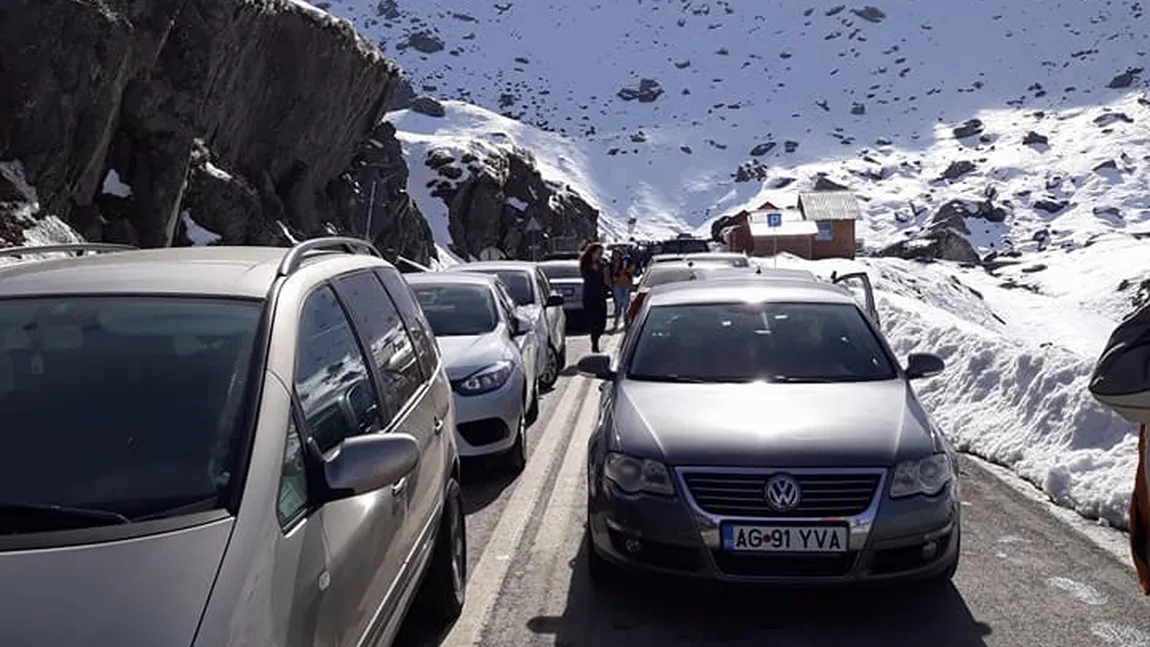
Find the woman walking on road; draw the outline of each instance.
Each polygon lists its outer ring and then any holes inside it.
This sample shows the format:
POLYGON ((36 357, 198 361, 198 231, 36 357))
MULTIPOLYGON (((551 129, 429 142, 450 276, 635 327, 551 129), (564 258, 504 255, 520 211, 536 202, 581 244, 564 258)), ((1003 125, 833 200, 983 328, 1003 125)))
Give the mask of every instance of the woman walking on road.
POLYGON ((606 295, 608 290, 607 275, 603 262, 604 246, 599 243, 590 243, 580 256, 580 269, 583 281, 583 312, 590 336, 593 353, 600 353, 599 341, 605 330, 607 315, 606 295))

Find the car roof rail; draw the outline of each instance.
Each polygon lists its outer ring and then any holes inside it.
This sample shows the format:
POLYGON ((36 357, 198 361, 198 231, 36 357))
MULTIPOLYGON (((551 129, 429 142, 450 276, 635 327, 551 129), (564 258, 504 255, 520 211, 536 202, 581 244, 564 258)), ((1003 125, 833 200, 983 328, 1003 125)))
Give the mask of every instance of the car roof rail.
POLYGON ((86 252, 101 253, 109 253, 138 250, 138 247, 130 245, 106 243, 68 243, 51 245, 13 247, 0 249, 0 257, 24 256, 28 255, 39 254, 69 252, 76 252, 79 256, 86 252))
POLYGON ((323 253, 342 252, 352 254, 363 254, 382 258, 382 254, 369 242, 362 239, 347 237, 330 236, 308 239, 300 242, 292 247, 282 260, 277 271, 277 275, 282 277, 291 275, 299 269, 306 258, 317 253, 323 253))

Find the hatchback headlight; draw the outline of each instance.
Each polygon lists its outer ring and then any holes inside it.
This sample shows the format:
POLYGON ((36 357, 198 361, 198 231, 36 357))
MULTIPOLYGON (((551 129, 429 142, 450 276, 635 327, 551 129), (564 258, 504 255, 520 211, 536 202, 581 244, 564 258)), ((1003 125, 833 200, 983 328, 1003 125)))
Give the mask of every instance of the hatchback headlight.
POLYGON ((907 497, 920 494, 929 496, 937 494, 946 486, 953 477, 953 469, 949 456, 945 453, 938 453, 919 460, 907 461, 897 464, 894 469, 890 493, 891 498, 907 497))
POLYGON ((507 382, 513 371, 513 366, 512 362, 504 360, 482 369, 455 383, 456 391, 463 395, 477 395, 490 392, 500 388, 507 382))
POLYGON ((611 481, 623 492, 632 493, 644 492, 668 496, 674 495, 674 489, 669 471, 663 463, 657 461, 632 457, 624 454, 611 452, 607 454, 604 466, 604 476, 611 481))

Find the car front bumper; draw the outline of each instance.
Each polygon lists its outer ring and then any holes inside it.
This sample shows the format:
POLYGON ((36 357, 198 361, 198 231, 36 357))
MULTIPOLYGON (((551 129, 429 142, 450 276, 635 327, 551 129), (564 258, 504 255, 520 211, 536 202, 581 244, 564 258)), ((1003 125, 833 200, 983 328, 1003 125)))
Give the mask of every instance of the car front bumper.
POLYGON ((887 495, 888 479, 884 474, 868 510, 850 517, 797 519, 726 517, 705 512, 696 504, 681 478, 676 478, 676 497, 624 493, 604 478, 589 486, 588 527, 595 552, 606 561, 633 570, 730 582, 774 586, 845 586, 857 584, 914 581, 940 575, 956 563, 960 544, 960 502, 955 479, 938 496, 892 499, 887 495), (848 544, 846 553, 751 553, 722 550, 720 534, 723 523, 768 526, 794 524, 818 526, 832 521, 848 525, 848 544))
POLYGON ((453 392, 456 421, 456 437, 459 455, 466 458, 495 455, 506 451, 514 445, 520 419, 524 414, 523 392, 525 379, 518 369, 503 386, 491 392, 477 395, 463 395, 453 392))

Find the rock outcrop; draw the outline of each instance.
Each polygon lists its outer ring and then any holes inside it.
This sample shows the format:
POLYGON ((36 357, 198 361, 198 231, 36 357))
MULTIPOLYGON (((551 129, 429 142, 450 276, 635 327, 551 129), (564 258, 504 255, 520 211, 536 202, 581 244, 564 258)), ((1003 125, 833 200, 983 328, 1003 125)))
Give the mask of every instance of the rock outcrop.
POLYGON ((965 263, 979 263, 982 259, 967 238, 970 234, 967 220, 981 220, 992 223, 1003 223, 1007 216, 1005 209, 994 205, 989 196, 985 201, 970 202, 955 199, 944 203, 931 217, 925 228, 913 238, 896 242, 879 251, 879 256, 890 256, 916 260, 947 260, 965 263))
MULTIPOLYGON (((0 11, 0 161, 20 162, 28 183, 38 192, 40 214, 60 217, 88 239, 151 246, 190 244, 188 222, 213 233, 222 244, 284 244, 284 224, 297 235, 310 236, 333 230, 362 234, 369 182, 380 175, 367 144, 399 79, 399 70, 345 21, 290 0, 11 0, 0 11)), ((435 252, 429 234, 390 240, 383 235, 394 228, 380 222, 376 243, 424 262, 435 252)), ((386 180, 375 211, 408 223, 419 215, 404 192, 386 180)), ((382 138, 379 147, 399 146, 382 138)))
POLYGON ((550 240, 561 238, 583 240, 597 237, 599 211, 573 189, 544 178, 537 167, 533 155, 527 150, 515 145, 496 146, 474 141, 467 151, 433 149, 428 151, 425 162, 440 178, 432 181, 432 194, 445 202, 448 207, 448 229, 452 239, 452 251, 464 258, 477 257, 480 251, 489 247, 499 248, 509 258, 531 258, 531 245, 538 245, 540 251, 547 250, 550 240), (528 225, 533 219, 540 228, 537 234, 528 231, 528 225))

